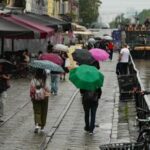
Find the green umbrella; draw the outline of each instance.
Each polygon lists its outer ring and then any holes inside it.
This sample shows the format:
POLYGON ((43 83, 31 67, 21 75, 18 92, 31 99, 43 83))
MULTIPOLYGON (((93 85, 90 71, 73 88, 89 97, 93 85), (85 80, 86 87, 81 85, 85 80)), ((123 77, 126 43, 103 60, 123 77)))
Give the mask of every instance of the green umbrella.
POLYGON ((71 70, 69 74, 69 79, 77 88, 93 91, 103 86, 104 76, 98 69, 95 68, 97 67, 86 65, 82 65, 76 68, 71 70))

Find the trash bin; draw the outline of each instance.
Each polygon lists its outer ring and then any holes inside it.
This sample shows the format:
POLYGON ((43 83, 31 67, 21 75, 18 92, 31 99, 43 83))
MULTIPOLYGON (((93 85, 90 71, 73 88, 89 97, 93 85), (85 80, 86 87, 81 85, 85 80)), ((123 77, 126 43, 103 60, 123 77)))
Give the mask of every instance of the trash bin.
POLYGON ((142 150, 144 145, 144 143, 111 143, 113 144, 108 144, 102 145, 98 148, 100 148, 100 150, 142 150))

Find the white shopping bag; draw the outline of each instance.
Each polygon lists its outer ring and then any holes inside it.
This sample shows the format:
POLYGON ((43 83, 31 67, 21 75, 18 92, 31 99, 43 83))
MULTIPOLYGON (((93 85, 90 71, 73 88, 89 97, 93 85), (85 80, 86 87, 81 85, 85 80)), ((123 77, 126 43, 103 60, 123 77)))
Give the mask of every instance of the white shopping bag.
POLYGON ((70 67, 71 66, 69 58, 68 57, 65 61, 65 67, 70 67))

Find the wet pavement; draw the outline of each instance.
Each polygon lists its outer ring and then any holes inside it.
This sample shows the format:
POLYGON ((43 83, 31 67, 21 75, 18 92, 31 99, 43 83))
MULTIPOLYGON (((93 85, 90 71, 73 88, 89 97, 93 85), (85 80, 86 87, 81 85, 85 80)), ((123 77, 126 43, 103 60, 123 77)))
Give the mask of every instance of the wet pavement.
MULTIPOLYGON (((135 140, 134 136, 135 130, 129 130, 129 125, 132 128, 134 122, 132 118, 129 122, 122 121, 122 123, 119 118, 120 114, 120 110, 121 106, 124 107, 127 105, 131 107, 135 105, 133 101, 121 105, 119 101, 119 94, 117 77, 115 71, 117 60, 117 54, 115 54, 113 60, 104 62, 101 63, 101 69, 105 77, 104 85, 102 89, 102 96, 99 102, 99 106, 97 112, 96 124, 100 126, 95 128, 95 134, 91 136, 84 132, 84 114, 82 106, 81 99, 79 92, 69 80, 64 81, 60 81, 59 92, 57 96, 51 96, 49 99, 49 104, 47 120, 45 131, 38 134, 34 134, 34 126, 32 104, 29 97, 29 79, 18 79, 12 80, 12 87, 8 91, 8 96, 6 100, 5 107, 5 113, 3 119, 6 121, 2 124, 0 124, 0 150, 37 150, 46 148, 48 150, 98 150, 99 145, 102 144, 116 142, 129 142, 135 140)), ((134 111, 134 109, 130 109, 128 110, 134 111)))

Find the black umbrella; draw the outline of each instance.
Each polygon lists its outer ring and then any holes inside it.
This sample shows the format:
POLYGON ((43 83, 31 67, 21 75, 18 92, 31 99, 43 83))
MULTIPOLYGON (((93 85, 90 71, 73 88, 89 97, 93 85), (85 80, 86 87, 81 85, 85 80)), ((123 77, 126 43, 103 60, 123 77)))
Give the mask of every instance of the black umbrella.
POLYGON ((85 64, 89 65, 93 63, 95 61, 91 54, 88 50, 84 49, 76 49, 72 54, 74 60, 80 64, 81 66, 81 64, 85 64))
POLYGON ((0 65, 1 63, 3 67, 3 71, 6 73, 11 73, 16 67, 14 64, 9 61, 5 59, 0 59, 0 65))

